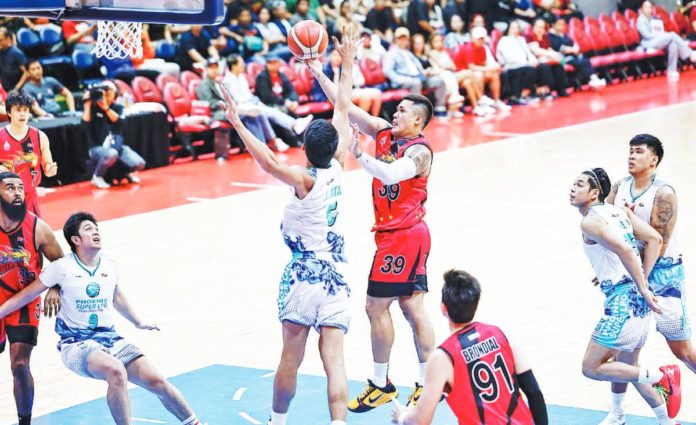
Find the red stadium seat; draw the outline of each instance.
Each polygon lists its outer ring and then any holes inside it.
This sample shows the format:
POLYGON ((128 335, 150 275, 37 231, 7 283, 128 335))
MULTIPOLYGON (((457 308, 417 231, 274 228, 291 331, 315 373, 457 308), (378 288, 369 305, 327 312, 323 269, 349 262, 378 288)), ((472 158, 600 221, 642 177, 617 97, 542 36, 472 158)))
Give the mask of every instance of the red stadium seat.
POLYGON ((174 117, 177 131, 185 133, 198 133, 210 130, 215 126, 199 123, 192 124, 182 122, 191 115, 192 100, 182 85, 177 82, 170 82, 165 85, 163 93, 164 102, 170 114, 174 117))
MULTIPOLYGON (((329 112, 333 109, 333 105, 327 101, 316 102, 312 101, 307 101, 310 97, 314 79, 308 67, 303 65, 300 69, 298 73, 293 72, 294 79, 290 79, 299 97, 304 100, 298 107, 296 111, 296 115, 305 116, 311 114, 320 114, 329 112)), ((287 68, 291 68, 289 65, 287 68)))
POLYGON ((497 29, 493 29, 491 32, 491 46, 492 52, 494 56, 497 55, 497 46, 500 40, 503 36, 503 32, 497 29))
POLYGON ((670 15, 671 20, 677 29, 679 34, 683 36, 688 35, 694 32, 693 28, 686 16, 682 13, 678 11, 673 11, 670 15))
POLYGON ((121 80, 117 79, 112 80, 117 87, 119 92, 122 96, 127 93, 131 96, 131 98, 135 100, 135 96, 132 87, 125 82, 121 80))
POLYGON ((584 29, 584 23, 580 18, 576 17, 572 17, 570 20, 569 24, 570 28, 580 28, 584 29))
POLYGON ((136 102, 149 102, 162 103, 162 95, 156 84, 147 78, 142 76, 137 76, 132 80, 131 84, 136 102))
POLYGON ((200 84, 201 84, 202 80, 193 80, 189 82, 188 89, 188 93, 192 100, 197 100, 197 89, 200 84))
POLYGON ((635 26, 635 23, 638 17, 637 12, 634 11, 630 9, 626 9, 624 13, 625 17, 632 26, 635 26))
MULTIPOLYGON (((359 62, 359 66, 365 78, 365 84, 368 86, 378 86, 386 84, 387 80, 380 64, 370 59, 364 59, 359 62)), ((393 89, 389 90, 384 90, 381 97, 383 102, 391 102, 400 100, 405 96, 410 93, 408 90, 402 89, 393 89)))
POLYGON ((187 71, 182 71, 181 75, 180 76, 180 81, 183 87, 188 87, 191 80, 200 80, 202 79, 200 75, 194 72, 186 70, 187 71))
POLYGON ((163 91, 165 85, 169 82, 176 82, 180 81, 174 76, 169 74, 159 74, 156 79, 156 84, 159 90, 163 91))

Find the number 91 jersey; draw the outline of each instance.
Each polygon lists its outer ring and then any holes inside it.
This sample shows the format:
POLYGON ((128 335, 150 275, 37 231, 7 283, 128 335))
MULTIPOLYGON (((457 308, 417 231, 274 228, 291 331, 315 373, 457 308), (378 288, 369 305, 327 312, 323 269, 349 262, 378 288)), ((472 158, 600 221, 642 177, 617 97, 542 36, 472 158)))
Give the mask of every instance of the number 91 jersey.
POLYGON ((445 351, 451 359, 454 367, 454 385, 447 398, 447 402, 461 425, 534 425, 531 413, 522 396, 516 380, 515 362, 512 350, 503 332, 497 327, 481 323, 472 323, 449 337, 439 348, 445 351))

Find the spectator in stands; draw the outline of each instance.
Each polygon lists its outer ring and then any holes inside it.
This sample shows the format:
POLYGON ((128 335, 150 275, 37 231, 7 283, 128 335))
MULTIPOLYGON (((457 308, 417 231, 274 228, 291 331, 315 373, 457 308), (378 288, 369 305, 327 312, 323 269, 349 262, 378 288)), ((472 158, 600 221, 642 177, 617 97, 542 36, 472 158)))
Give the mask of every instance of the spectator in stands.
POLYGON ((245 74, 245 63, 242 57, 238 55, 232 55, 229 60, 229 71, 223 79, 223 83, 237 103, 241 115, 264 114, 273 124, 292 132, 296 136, 300 136, 309 124, 313 118, 311 114, 302 118, 295 118, 277 109, 263 104, 260 99, 251 92, 247 78, 245 74))
MULTIPOLYGON (((318 0, 285 0, 286 6, 290 11, 295 10, 295 15, 302 16, 308 16, 300 20, 308 19, 316 21, 326 28, 326 18, 318 0), (307 1, 307 4, 300 6, 303 1, 307 1), (302 12, 298 15, 298 9, 302 12)), ((291 19, 293 26, 295 22, 291 19)))
MULTIPOLYGON (((479 99, 483 96, 483 72, 475 72, 468 69, 457 70, 454 62, 451 56, 444 48, 444 37, 440 34, 434 34, 430 40, 430 49, 428 53, 429 62, 434 69, 449 72, 453 74, 459 86, 465 89, 468 98, 473 108, 473 113, 477 115, 482 116, 495 112, 495 110, 489 107, 484 107, 478 104, 479 99)), ((453 114, 453 116, 459 116, 459 114, 453 114)))
POLYGON ((22 51, 13 45, 13 37, 6 27, 0 27, 0 82, 6 90, 20 90, 26 81, 28 77, 26 65, 26 57, 22 51))
POLYGON ((547 63, 540 63, 521 34, 521 27, 518 21, 511 21, 506 34, 497 45, 497 57, 507 74, 511 92, 513 96, 523 95, 520 100, 522 104, 538 100, 539 97, 549 101, 554 99, 551 90, 553 79, 553 71, 547 63), (535 94, 529 97, 533 89, 535 94))
POLYGON ((489 88, 492 98, 485 95, 479 100, 479 104, 486 106, 493 107, 501 111, 510 111, 511 107, 501 101, 501 80, 500 76, 502 69, 500 65, 495 61, 492 54, 486 45, 487 32, 484 26, 479 26, 471 29, 470 34, 473 41, 465 45, 465 53, 466 61, 471 71, 483 73, 484 83, 489 88))
POLYGON ((156 58, 155 48, 155 44, 152 42, 150 34, 150 24, 143 24, 142 33, 141 37, 142 41, 143 52, 141 57, 131 56, 131 60, 134 67, 139 70, 148 71, 152 71, 173 76, 179 79, 180 71, 180 67, 177 63, 171 62, 166 62, 164 59, 156 58))
POLYGON ((269 52, 269 45, 263 38, 260 30, 253 21, 251 10, 247 9, 242 9, 238 17, 238 23, 228 28, 221 28, 220 33, 234 38, 238 45, 242 46, 242 53, 245 59, 261 63, 265 63, 264 56, 269 52), (222 30, 229 30, 224 32, 222 30))
POLYGON ((368 12, 364 26, 371 30, 383 40, 390 44, 393 42, 393 30, 396 26, 396 24, 393 9, 387 5, 387 0, 375 0, 374 7, 368 12))
POLYGON ((39 60, 35 59, 28 62, 28 69, 29 77, 27 83, 23 86, 23 91, 28 94, 37 101, 38 105, 34 109, 34 113, 38 116, 42 117, 49 116, 55 116, 61 114, 61 107, 58 103, 55 98, 57 94, 64 96, 67 107, 70 112, 75 112, 75 102, 72 93, 64 86, 53 77, 43 77, 43 68, 39 60))
POLYGON ((271 9, 272 13, 272 24, 278 27, 278 28, 287 39, 288 34, 292 27, 292 25, 289 20, 291 16, 287 10, 284 0, 278 0, 274 2, 271 9))
POLYGON ((337 32, 343 32, 345 27, 352 26, 353 28, 353 33, 359 33, 363 30, 363 26, 356 18, 356 14, 354 10, 352 5, 351 0, 343 0, 340 4, 339 12, 339 16, 336 20, 335 24, 335 28, 337 32))
POLYGON ((444 80, 438 76, 427 76, 418 58, 409 50, 410 36, 409 30, 403 27, 399 27, 395 32, 395 43, 390 49, 385 56, 382 65, 384 73, 394 88, 401 88, 410 90, 413 94, 421 94, 424 88, 433 88, 435 91, 435 111, 438 115, 442 116, 446 115, 446 109, 447 93, 444 80))
POLYGON ((380 64, 382 60, 387 51, 381 43, 379 36, 375 35, 371 30, 365 28, 361 33, 362 41, 358 48, 357 57, 358 60, 370 59, 380 64))
MULTIPOLYGON (((483 15, 478 14, 474 15, 469 23, 469 27, 468 28, 469 32, 465 36, 466 42, 471 42, 472 40, 471 32, 473 28, 480 27, 487 28, 486 21, 483 15)), ((486 46, 490 49, 492 44, 492 40, 486 31, 485 42, 486 46)))
POLYGON ((279 27, 275 23, 271 22, 271 13, 269 9, 264 6, 258 13, 259 21, 256 25, 261 35, 268 46, 269 52, 281 57, 283 59, 287 61, 293 56, 287 44, 287 39, 279 27))
POLYGON ((298 96, 292 84, 285 74, 279 72, 282 64, 279 57, 272 55, 268 55, 266 67, 257 77, 255 87, 256 92, 262 103, 280 110, 286 113, 290 113, 294 115, 299 105, 298 96))
POLYGON ((550 20, 554 17, 569 20, 574 17, 582 20, 584 17, 583 13, 577 9, 576 5, 569 0, 535 0, 535 4, 540 10, 540 16, 546 20, 550 20))
POLYGON ((447 32, 452 32, 451 21, 454 16, 458 16, 463 22, 466 18, 467 14, 467 0, 447 0, 443 9, 443 18, 445 22, 446 26, 447 32))
POLYGON ((696 63, 696 53, 690 49, 688 43, 675 33, 665 31, 664 24, 658 16, 654 15, 654 9, 651 1, 643 1, 636 23, 636 28, 639 32, 641 36, 641 44, 643 48, 664 49, 667 51, 667 75, 669 80, 674 81, 679 81, 679 73, 677 69, 679 59, 684 60, 690 60, 696 63))
MULTIPOLYGON (((377 88, 373 88, 365 87, 365 78, 356 62, 353 67, 353 80, 354 86, 352 100, 356 105, 374 116, 380 116, 382 106, 381 91, 377 88)), ((323 71, 325 75, 336 83, 338 83, 340 75, 342 59, 340 55, 336 50, 332 50, 329 54, 329 60, 325 66, 323 71)), ((327 101, 326 96, 315 78, 314 78, 313 83, 312 97, 316 101, 327 101)))
POLYGON ((464 22, 462 18, 458 15, 453 15, 450 19, 450 25, 451 31, 445 36, 444 43, 447 49, 453 50, 467 42, 467 38, 463 31, 464 29, 464 22))
MULTIPOLYGON (((497 6, 496 2, 492 0, 467 0, 467 15, 464 21, 472 23, 477 14, 481 16, 484 23, 491 23, 495 21, 496 10, 497 6)), ((493 27, 486 27, 487 31, 493 27)), ((469 29, 471 29, 470 25, 469 29)))
POLYGON ((581 84, 589 84, 593 88, 597 90, 606 86, 606 80, 598 77, 589 59, 583 56, 580 52, 580 48, 567 34, 567 22, 562 19, 556 19, 548 34, 548 38, 552 49, 563 54, 563 63, 567 63, 573 66, 575 70, 575 76, 581 84))
POLYGON ((199 25, 192 25, 189 31, 182 33, 177 45, 177 50, 176 61, 180 66, 182 70, 194 70, 194 65, 203 68, 207 59, 210 58, 219 59, 219 55, 217 49, 211 44, 211 36, 208 30, 199 25))
POLYGON ((316 20, 316 17, 313 18, 310 13, 310 4, 309 0, 298 0, 296 5, 295 12, 290 19, 290 24, 294 25, 299 22, 305 20, 316 20))
POLYGON ((455 75, 452 71, 435 66, 431 63, 426 44, 425 39, 422 34, 414 34, 411 41, 411 51, 420 62, 425 72, 425 75, 429 77, 438 77, 442 79, 446 88, 446 92, 447 116, 451 118, 460 118, 464 115, 460 110, 465 99, 459 92, 459 83, 455 75))
POLYGON ((61 24, 63 35, 66 41, 67 46, 73 50, 76 50, 90 52, 94 47, 96 41, 94 36, 97 28, 97 24, 77 21, 63 20, 61 24))
POLYGON ((437 4, 435 0, 412 0, 409 4, 407 12, 407 25, 408 29, 411 34, 420 34, 427 38, 432 34, 436 32, 444 32, 445 28, 442 8, 437 4))
POLYGON ((84 110, 82 120, 86 128, 89 150, 89 157, 97 163, 91 182, 99 189, 108 189, 111 185, 105 181, 104 177, 109 169, 119 160, 126 166, 129 171, 126 177, 130 183, 139 183, 140 179, 135 172, 144 169, 145 161, 140 155, 124 143, 122 121, 124 110, 123 106, 115 102, 118 92, 116 85, 107 79, 97 88, 93 88, 85 93, 84 104, 84 110))
POLYGON ((532 0, 513 0, 512 3, 513 3, 514 19, 518 20, 520 24, 520 29, 524 30, 530 26, 532 22, 536 19, 536 12, 534 8, 532 0))
POLYGON ((568 96, 567 89, 569 84, 566 72, 562 63, 563 57, 560 53, 552 49, 547 32, 547 22, 542 19, 536 19, 532 28, 532 33, 528 36, 527 41, 531 50, 536 56, 540 63, 548 65, 550 67, 552 75, 551 87, 557 92, 558 96, 563 97, 568 96))

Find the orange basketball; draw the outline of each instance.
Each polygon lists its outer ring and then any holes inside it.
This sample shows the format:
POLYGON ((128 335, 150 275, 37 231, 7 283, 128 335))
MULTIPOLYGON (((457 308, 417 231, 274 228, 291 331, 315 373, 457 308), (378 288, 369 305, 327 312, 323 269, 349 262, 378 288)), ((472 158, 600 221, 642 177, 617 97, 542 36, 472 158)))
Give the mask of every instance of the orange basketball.
POLYGON ((309 20, 303 20, 294 25, 288 35, 288 45, 291 51, 296 58, 303 61, 320 58, 325 52, 327 48, 329 39, 327 31, 319 23, 309 20))

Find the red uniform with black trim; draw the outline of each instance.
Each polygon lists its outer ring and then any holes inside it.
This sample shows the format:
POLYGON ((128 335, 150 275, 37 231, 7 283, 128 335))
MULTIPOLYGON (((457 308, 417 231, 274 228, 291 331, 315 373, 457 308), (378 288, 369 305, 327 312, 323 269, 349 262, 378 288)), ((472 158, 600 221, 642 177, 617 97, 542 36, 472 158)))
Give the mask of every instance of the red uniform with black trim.
MULTIPOLYGON (((0 304, 10 298, 36 279, 41 269, 43 258, 37 247, 35 237, 39 218, 31 212, 27 212, 24 220, 13 230, 6 232, 0 229, 0 304)), ((5 349, 6 339, 11 343, 18 342, 36 345, 40 312, 41 296, 15 312, 0 320, 0 353, 5 349)))
POLYGON ((36 189, 40 185, 42 174, 41 170, 42 158, 40 146, 40 134, 39 130, 29 125, 27 135, 21 140, 15 139, 9 132, 7 127, 0 128, 0 163, 10 171, 14 172, 21 178, 24 185, 25 195, 25 202, 28 210, 41 217, 38 201, 38 197, 36 189))
POLYGON ((521 391, 516 380, 515 359, 508 341, 503 332, 496 326, 475 322, 452 334, 439 348, 446 352, 452 360, 454 371, 454 387, 450 389, 447 402, 461 425, 534 425, 532 414, 521 395, 521 391))
MULTIPOLYGON (((429 230, 424 220, 428 177, 416 177, 391 185, 385 185, 377 178, 373 179, 372 190, 375 219, 374 227, 377 249, 369 278, 368 295, 379 297, 389 297, 412 294, 414 290, 427 291, 426 265, 431 243, 429 230)), ((375 140, 375 159, 390 163, 402 157, 407 149, 415 145, 423 145, 431 149, 423 135, 409 140, 401 139, 395 140, 389 127, 378 132, 375 140)))

